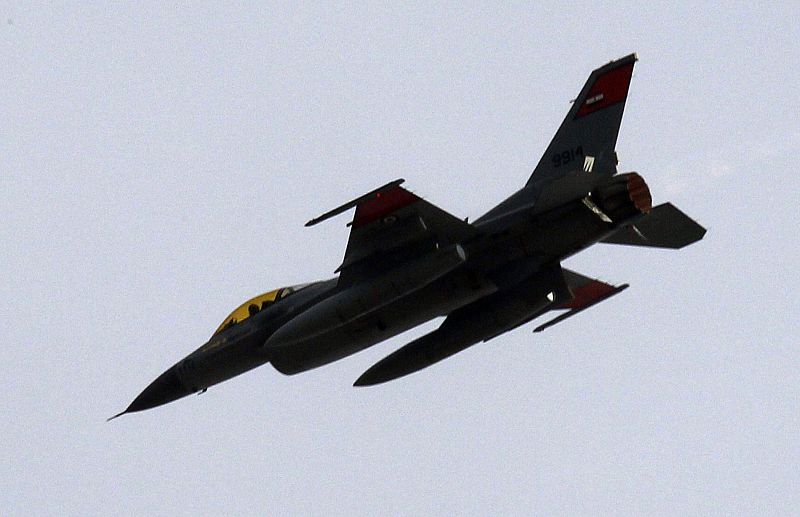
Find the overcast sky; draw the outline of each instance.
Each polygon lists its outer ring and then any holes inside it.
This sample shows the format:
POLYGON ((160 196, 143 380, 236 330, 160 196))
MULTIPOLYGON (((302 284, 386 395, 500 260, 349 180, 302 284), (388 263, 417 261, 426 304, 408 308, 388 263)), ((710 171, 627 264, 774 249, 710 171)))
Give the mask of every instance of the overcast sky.
POLYGON ((6 2, 0 8, 0 107, 0 314, 4 320, 0 367, 0 513, 7 515, 159 515, 246 514, 278 515, 789 514, 800 506, 800 357, 798 319, 800 96, 800 8, 796 2, 713 5, 566 4, 537 8, 523 4, 380 7, 384 2, 307 8, 257 2, 223 7, 163 7, 160 3, 83 7, 6 2), (458 216, 475 219, 523 184, 592 69, 631 52, 639 54, 617 148, 622 171, 638 170, 649 183, 656 203, 670 200, 710 229, 704 241, 678 252, 597 245, 565 264, 586 274, 633 286, 623 294, 539 335, 530 324, 414 375, 371 389, 350 386, 368 366, 432 327, 420 328, 329 366, 289 378, 266 366, 173 404, 106 423, 162 371, 206 341, 228 312, 248 297, 274 288, 332 276, 344 253, 347 216, 306 230, 307 219, 400 176, 411 190, 458 216))

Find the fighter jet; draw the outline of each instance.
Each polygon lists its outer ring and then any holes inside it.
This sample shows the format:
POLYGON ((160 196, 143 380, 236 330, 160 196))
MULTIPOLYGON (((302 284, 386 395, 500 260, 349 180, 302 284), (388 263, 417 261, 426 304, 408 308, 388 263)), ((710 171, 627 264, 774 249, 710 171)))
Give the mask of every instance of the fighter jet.
POLYGON ((419 371, 475 344, 489 340, 547 314, 558 314, 533 330, 537 333, 621 292, 628 284, 614 286, 560 266, 563 260, 597 243, 678 249, 702 239, 706 230, 670 203, 653 206, 646 181, 636 172, 618 173, 615 147, 637 55, 632 54, 593 70, 526 184, 473 223, 452 215, 402 187, 403 179, 397 179, 307 222, 308 227, 355 208, 344 258, 332 279, 273 290, 246 301, 227 316, 206 343, 160 375, 120 415, 156 407, 205 389, 268 362, 282 374, 296 374, 336 361, 438 317, 446 317, 437 329, 407 344, 375 364, 355 381, 356 386, 375 385, 419 371))

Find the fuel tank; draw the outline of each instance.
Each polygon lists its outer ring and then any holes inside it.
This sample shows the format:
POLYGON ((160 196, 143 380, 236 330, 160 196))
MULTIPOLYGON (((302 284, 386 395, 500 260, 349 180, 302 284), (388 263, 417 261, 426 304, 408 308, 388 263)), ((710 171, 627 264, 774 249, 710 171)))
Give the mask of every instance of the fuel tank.
POLYGON ((274 333, 264 344, 265 349, 289 346, 302 341, 306 341, 331 332, 356 320, 367 317, 399 299, 406 297, 430 284, 463 264, 467 257, 461 245, 454 245, 444 249, 439 249, 377 278, 360 282, 320 302, 289 321, 274 333))
POLYGON ((486 341, 531 319, 559 300, 570 296, 560 267, 551 267, 521 281, 513 288, 495 293, 451 313, 438 329, 404 346, 375 364, 355 382, 355 386, 365 386, 386 382, 415 372, 453 355, 481 341, 486 341))

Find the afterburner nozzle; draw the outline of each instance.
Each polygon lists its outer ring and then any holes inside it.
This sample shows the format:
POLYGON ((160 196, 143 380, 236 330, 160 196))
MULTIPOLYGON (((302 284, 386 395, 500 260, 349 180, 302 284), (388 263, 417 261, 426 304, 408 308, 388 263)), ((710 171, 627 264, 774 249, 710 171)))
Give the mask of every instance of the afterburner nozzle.
POLYGON ((638 211, 644 214, 649 213, 652 207, 652 198, 649 188, 643 178, 637 173, 634 172, 622 175, 627 177, 627 189, 629 197, 638 211))
POLYGON ((652 207, 652 199, 649 188, 643 178, 636 171, 611 177, 609 182, 597 187, 592 193, 593 200, 613 221, 617 222, 637 215, 649 213, 652 207))

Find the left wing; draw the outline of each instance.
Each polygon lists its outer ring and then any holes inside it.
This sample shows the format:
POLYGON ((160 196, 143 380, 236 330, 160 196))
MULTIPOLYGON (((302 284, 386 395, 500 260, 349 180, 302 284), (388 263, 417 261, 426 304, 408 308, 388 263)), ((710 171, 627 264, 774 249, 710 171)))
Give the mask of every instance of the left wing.
POLYGON ((355 207, 355 216, 350 224, 351 230, 343 262, 336 271, 340 272, 339 285, 346 286, 383 273, 430 252, 464 241, 478 233, 472 226, 401 187, 404 180, 398 179, 340 206, 308 222, 305 226, 311 226, 355 207))
POLYGON ((533 332, 540 332, 601 302, 619 293, 629 287, 629 283, 618 286, 614 286, 567 269, 563 269, 565 281, 572 295, 572 299, 553 308, 558 309, 568 309, 568 311, 537 327, 533 332))

